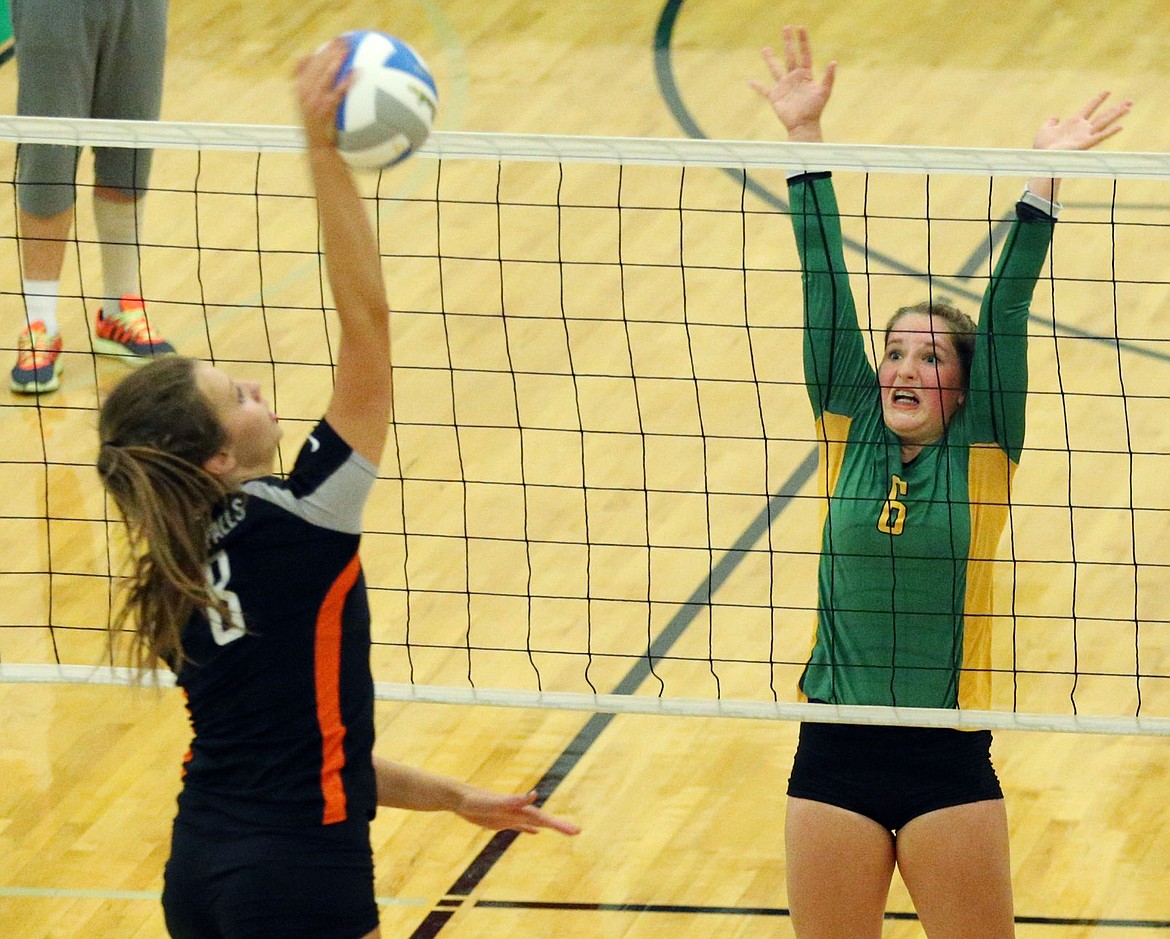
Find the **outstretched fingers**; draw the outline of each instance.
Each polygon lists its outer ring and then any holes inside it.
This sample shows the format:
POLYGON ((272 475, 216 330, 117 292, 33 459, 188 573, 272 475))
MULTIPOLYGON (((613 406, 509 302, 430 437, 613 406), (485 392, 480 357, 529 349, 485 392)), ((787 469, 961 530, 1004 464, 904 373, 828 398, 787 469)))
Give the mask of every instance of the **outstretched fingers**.
POLYGON ((784 58, 783 65, 772 46, 763 47, 761 54, 773 79, 779 81, 789 73, 800 70, 812 71, 812 59, 811 48, 806 27, 784 26, 783 31, 783 42, 784 58))
POLYGON ((749 86, 768 102, 788 132, 790 140, 813 142, 821 139, 820 118, 830 96, 835 75, 835 63, 829 64, 820 80, 814 78, 812 52, 807 29, 802 26, 784 26, 783 31, 783 57, 770 47, 762 49, 762 55, 771 76, 771 83, 749 81, 749 86))
POLYGON ((798 44, 799 58, 799 64, 801 68, 811 71, 812 67, 812 57, 807 28, 803 26, 798 26, 796 30, 798 44))
POLYGON ((572 836, 580 833, 580 827, 563 819, 545 812, 537 808, 532 804, 536 801, 537 793, 533 792, 527 795, 519 812, 526 820, 515 827, 522 831, 535 834, 541 829, 549 829, 565 835, 572 836))
POLYGON ((1097 114, 1098 110, 1110 95, 1110 91, 1102 91, 1091 99, 1081 111, 1080 116, 1088 123, 1089 131, 1094 143, 1107 139, 1121 130, 1123 125, 1116 123, 1130 111, 1133 102, 1126 100, 1097 114))
POLYGON ((1109 96, 1109 92, 1101 92, 1093 97, 1084 107, 1067 119, 1049 118, 1038 131, 1034 144, 1038 148, 1080 150, 1089 149, 1122 131, 1121 118, 1129 113, 1133 103, 1128 100, 1102 110, 1102 106, 1109 96))
POLYGON ((465 820, 491 830, 511 829, 527 833, 536 833, 543 829, 548 829, 567 835, 574 835, 580 832, 579 826, 537 808, 535 804, 538 797, 535 791, 522 794, 499 794, 468 785, 461 806, 455 810, 465 820))
POLYGON ((831 94, 836 72, 837 63, 835 60, 827 63, 821 85, 826 98, 831 94))
POLYGON ((1096 109, 1109 97, 1110 91, 1102 91, 1091 99, 1081 111, 1080 115, 1087 120, 1091 118, 1096 109))
POLYGON ((796 49, 793 41, 794 31, 793 27, 787 25, 783 27, 782 33, 784 44, 786 64, 787 71, 792 72, 798 67, 798 63, 796 55, 796 49))
POLYGON ((766 64, 773 79, 778 80, 784 76, 785 72, 778 59, 773 48, 769 46, 762 49, 762 56, 766 64))

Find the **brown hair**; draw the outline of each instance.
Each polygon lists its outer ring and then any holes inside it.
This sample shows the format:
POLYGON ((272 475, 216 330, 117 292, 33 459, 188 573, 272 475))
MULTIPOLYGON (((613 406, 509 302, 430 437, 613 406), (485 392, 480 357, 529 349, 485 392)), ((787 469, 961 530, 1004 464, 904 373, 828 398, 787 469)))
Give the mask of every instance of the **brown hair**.
POLYGON ((132 565, 124 602, 111 621, 111 641, 133 622, 133 660, 140 667, 153 667, 160 660, 176 668, 183 659, 182 632, 193 609, 213 607, 228 616, 225 602, 211 591, 204 568, 208 558, 207 535, 212 510, 226 493, 222 483, 202 466, 228 439, 211 406, 196 385, 194 359, 168 355, 148 363, 119 383, 102 404, 99 421, 100 448, 95 465, 104 487, 116 503, 126 525, 132 565))
POLYGON ((889 336, 899 320, 909 314, 924 314, 941 320, 946 323, 956 349, 962 369, 964 390, 969 386, 970 373, 976 341, 977 326, 970 316, 945 301, 923 301, 915 305, 899 308, 888 321, 883 339, 888 342, 889 336))

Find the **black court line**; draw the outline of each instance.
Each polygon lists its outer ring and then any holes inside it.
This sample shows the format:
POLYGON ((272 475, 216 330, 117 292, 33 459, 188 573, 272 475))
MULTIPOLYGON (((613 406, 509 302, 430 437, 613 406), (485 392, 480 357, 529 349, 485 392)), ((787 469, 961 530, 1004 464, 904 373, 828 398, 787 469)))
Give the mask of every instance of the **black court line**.
MULTIPOLYGON (((663 658, 701 612, 708 607, 711 597, 727 580, 773 523, 814 474, 817 460, 816 450, 812 450, 777 491, 729 550, 724 553, 650 646, 647 657, 636 663, 611 693, 632 695, 652 673, 653 665, 663 658)), ((598 713, 590 716, 582 728, 535 786, 539 796, 537 806, 542 805, 617 715, 610 713, 598 713)), ((445 899, 466 898, 521 833, 514 831, 502 831, 496 833, 447 892, 445 899)), ((412 934, 412 939, 432 939, 456 911, 445 908, 432 911, 412 934)))
MULTIPOLYGON (((724 906, 703 906, 672 904, 608 903, 586 903, 496 900, 480 898, 467 904, 479 908, 614 912, 770 917, 788 917, 791 912, 786 908, 776 907, 724 906)), ((1015 916, 1015 923, 1022 925, 1163 929, 1170 928, 1170 920, 1148 920, 1136 919, 1015 916)), ((912 912, 888 911, 883 915, 886 921, 917 921, 918 915, 912 912)))

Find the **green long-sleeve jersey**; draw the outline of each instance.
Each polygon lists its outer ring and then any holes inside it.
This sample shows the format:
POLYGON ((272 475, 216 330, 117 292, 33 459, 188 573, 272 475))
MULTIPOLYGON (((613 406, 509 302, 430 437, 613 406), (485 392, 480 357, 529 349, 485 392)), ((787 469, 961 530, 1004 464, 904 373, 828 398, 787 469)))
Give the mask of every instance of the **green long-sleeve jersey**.
POLYGON ((1007 519, 1010 485, 1023 448, 1027 383, 1027 319, 1032 295, 1051 241, 1054 219, 1022 201, 982 302, 966 401, 952 418, 942 438, 903 464, 899 438, 884 424, 877 376, 867 357, 844 262, 838 208, 828 173, 800 176, 790 181, 791 217, 803 269, 805 381, 816 420, 820 454, 818 477, 824 509, 815 636, 799 689, 806 698, 844 704, 985 708, 989 705, 993 559, 1007 519))

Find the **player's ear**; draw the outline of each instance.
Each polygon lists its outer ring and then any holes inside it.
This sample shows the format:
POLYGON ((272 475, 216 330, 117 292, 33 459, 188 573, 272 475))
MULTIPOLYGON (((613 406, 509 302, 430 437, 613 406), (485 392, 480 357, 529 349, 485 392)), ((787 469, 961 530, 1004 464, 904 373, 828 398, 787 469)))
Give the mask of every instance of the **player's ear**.
POLYGON ((236 468, 237 462, 234 456, 227 449, 221 449, 204 461, 203 468, 208 472, 219 479, 224 479, 236 468))

